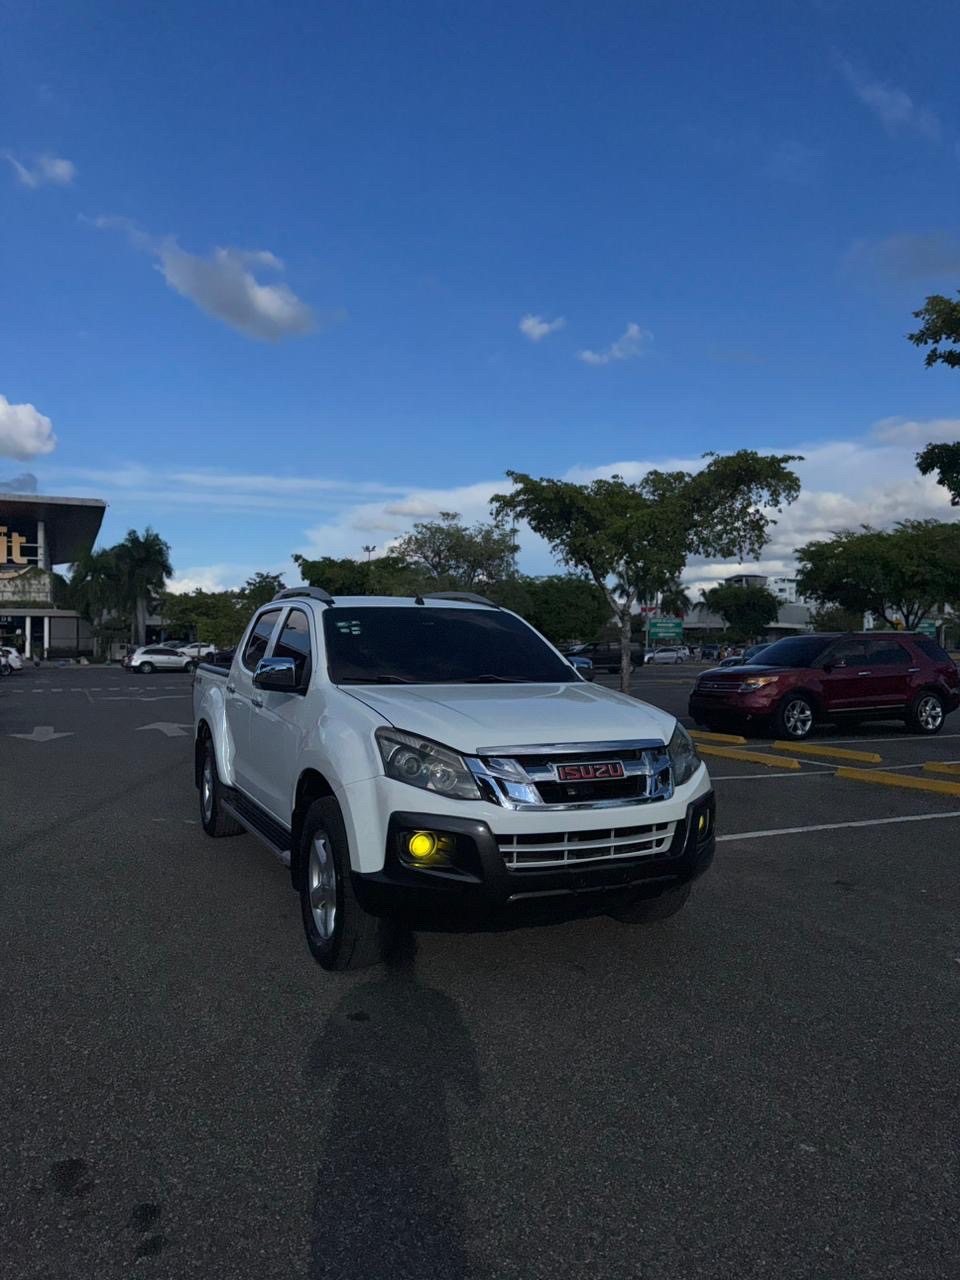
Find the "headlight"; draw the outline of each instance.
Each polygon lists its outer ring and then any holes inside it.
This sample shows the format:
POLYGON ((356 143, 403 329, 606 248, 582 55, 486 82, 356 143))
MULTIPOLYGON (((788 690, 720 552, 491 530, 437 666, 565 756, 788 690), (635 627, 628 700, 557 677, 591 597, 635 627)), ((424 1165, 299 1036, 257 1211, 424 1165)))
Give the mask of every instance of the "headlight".
POLYGON ((690 779, 699 767, 701 762, 693 742, 686 730, 678 723, 669 744, 668 751, 673 771, 675 786, 680 786, 690 779))
POLYGON ((778 676, 764 676, 762 677, 751 677, 744 680, 739 686, 738 691, 745 692, 751 692, 770 684, 776 683, 779 678, 778 676))
POLYGON ((440 795, 461 799, 481 799, 479 788, 461 756, 449 749, 427 740, 393 729, 384 728, 376 730, 376 738, 387 776, 440 795))

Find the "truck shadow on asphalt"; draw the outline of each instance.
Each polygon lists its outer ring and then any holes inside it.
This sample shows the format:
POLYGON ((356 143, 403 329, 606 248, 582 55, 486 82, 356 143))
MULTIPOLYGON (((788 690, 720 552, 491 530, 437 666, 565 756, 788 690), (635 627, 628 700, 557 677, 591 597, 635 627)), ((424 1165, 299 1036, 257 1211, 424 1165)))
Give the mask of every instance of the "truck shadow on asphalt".
POLYGON ((313 1280, 383 1280, 409 1277, 454 1280, 467 1276, 467 1255, 463 1238, 465 1211, 450 1146, 449 1090, 456 1090, 465 1104, 477 1104, 482 1093, 474 1045, 454 1002, 445 993, 416 981, 414 938, 409 934, 373 980, 356 985, 337 1005, 309 1052, 304 1132, 325 1143, 316 1176, 308 1276, 313 1280))

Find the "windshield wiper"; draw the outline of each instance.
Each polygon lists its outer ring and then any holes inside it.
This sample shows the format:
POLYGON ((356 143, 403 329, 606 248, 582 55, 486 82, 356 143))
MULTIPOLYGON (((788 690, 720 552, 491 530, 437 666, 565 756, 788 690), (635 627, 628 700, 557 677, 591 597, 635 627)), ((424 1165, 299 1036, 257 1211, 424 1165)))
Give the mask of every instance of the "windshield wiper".
POLYGON ((344 678, 338 683, 345 684, 410 684, 418 682, 400 676, 380 674, 382 675, 362 677, 352 677, 344 678))
POLYGON ((515 684, 544 683, 548 682, 535 679, 503 676, 491 673, 486 673, 480 675, 447 680, 442 683, 462 683, 466 684, 481 683, 502 683, 515 684))

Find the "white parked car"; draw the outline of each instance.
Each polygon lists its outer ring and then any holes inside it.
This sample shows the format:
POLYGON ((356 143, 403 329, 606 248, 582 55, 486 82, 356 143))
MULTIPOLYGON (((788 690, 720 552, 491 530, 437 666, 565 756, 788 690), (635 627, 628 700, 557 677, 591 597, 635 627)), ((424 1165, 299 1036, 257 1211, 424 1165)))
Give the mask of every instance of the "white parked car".
POLYGON ((12 647, 4 646, 0 648, 0 658, 5 659, 6 663, 12 672, 21 671, 24 665, 23 659, 18 650, 12 647))
POLYGON ((122 665, 127 671, 149 674, 157 670, 193 671, 196 666, 196 660, 178 649, 163 645, 150 645, 138 648, 122 660, 122 665))
POLYGON ((544 910, 579 899, 629 924, 664 919, 683 908, 694 880, 707 869, 714 852, 714 799, 710 779, 689 735, 672 714, 581 679, 555 648, 516 615, 472 594, 450 593, 411 598, 375 597, 332 598, 318 588, 287 589, 255 613, 229 666, 201 665, 194 681, 195 779, 203 828, 213 838, 251 832, 290 868, 310 952, 324 969, 343 970, 375 962, 390 947, 397 920, 458 925, 508 917, 532 899, 544 910))
POLYGON ((186 645, 178 646, 178 652, 194 659, 198 661, 211 655, 216 652, 216 646, 209 643, 193 642, 186 645))
POLYGON ((645 661, 654 664, 679 664, 689 659, 689 650, 684 646, 670 646, 660 648, 647 655, 645 661))

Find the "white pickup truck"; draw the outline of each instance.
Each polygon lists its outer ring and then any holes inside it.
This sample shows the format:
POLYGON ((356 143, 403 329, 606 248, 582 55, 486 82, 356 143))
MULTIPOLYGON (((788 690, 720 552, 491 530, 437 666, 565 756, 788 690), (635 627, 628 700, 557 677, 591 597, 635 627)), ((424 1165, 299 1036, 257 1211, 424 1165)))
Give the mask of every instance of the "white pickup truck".
POLYGON ((399 923, 470 927, 522 913, 527 903, 554 908, 586 903, 627 923, 664 919, 685 905, 691 881, 705 871, 714 854, 714 798, 707 772, 688 734, 672 715, 619 693, 585 682, 561 655, 521 618, 475 595, 448 593, 413 598, 359 597, 336 599, 316 588, 286 590, 256 612, 228 667, 202 661, 195 676, 195 772, 203 828, 212 837, 253 833, 290 867, 311 952, 323 967, 339 971, 373 963, 389 948, 399 923))

